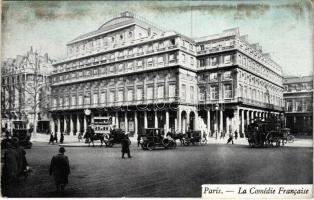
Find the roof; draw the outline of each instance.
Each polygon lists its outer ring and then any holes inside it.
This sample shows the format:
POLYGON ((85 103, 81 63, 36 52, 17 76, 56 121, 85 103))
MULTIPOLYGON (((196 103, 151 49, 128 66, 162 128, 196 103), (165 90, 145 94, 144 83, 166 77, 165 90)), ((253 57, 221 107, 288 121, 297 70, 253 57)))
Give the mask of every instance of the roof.
POLYGON ((93 37, 104 34, 106 33, 114 30, 123 28, 137 24, 145 28, 151 27, 152 28, 159 31, 164 32, 158 26, 154 25, 143 18, 134 15, 133 13, 127 11, 122 13, 121 12, 120 16, 115 17, 101 25, 98 29, 79 36, 68 43, 68 45, 71 44, 93 37))
POLYGON ((292 77, 284 77, 283 80, 283 84, 297 83, 308 82, 312 82, 313 80, 313 76, 303 76, 299 77, 295 76, 290 76, 292 77))

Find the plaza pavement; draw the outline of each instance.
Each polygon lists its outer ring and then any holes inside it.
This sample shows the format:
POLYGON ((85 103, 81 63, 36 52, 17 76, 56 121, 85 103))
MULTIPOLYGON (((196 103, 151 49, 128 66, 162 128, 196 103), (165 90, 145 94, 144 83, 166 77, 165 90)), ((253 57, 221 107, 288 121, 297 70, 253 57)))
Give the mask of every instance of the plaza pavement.
MULTIPOLYGON (((85 143, 83 142, 85 141, 78 142, 78 140, 77 136, 65 135, 64 138, 64 142, 63 144, 59 144, 60 146, 71 147, 84 147, 84 146, 88 147, 89 145, 85 143)), ((294 142, 292 143, 287 143, 286 146, 293 147, 313 147, 313 139, 311 138, 296 138, 294 142)), ((36 136, 32 136, 31 141, 34 142, 46 142, 48 143, 50 136, 51 135, 37 133, 36 136)), ((226 144, 227 142, 228 137, 226 137, 221 139, 217 139, 213 137, 209 137, 207 140, 207 144, 226 144)), ((248 145, 247 139, 245 138, 238 138, 236 141, 234 138, 234 145, 248 145)), ((133 137, 130 137, 132 143, 135 144, 137 143, 137 138, 133 137)), ((100 146, 100 142, 96 140, 95 145, 96 146, 100 146)))

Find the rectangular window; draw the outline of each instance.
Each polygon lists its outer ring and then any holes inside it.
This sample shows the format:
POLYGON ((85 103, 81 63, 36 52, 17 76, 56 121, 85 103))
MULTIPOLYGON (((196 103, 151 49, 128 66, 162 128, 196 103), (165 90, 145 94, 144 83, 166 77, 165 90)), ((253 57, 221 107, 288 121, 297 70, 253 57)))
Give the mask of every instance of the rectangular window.
POLYGON ((81 105, 83 105, 83 95, 79 95, 79 99, 77 100, 79 100, 78 104, 81 105))
POLYGON ((185 62, 186 61, 186 57, 185 54, 182 54, 182 61, 185 62))
POLYGON ((216 81, 217 79, 217 73, 211 73, 210 76, 210 81, 216 81))
POLYGON ((212 57, 211 60, 211 65, 214 66, 218 64, 217 59, 216 57, 212 57))
POLYGON ((53 100, 53 107, 57 107, 57 99, 55 97, 53 100))
POLYGON ((118 68, 119 72, 123 71, 124 69, 124 64, 119 64, 118 68))
POLYGON ((218 86, 216 85, 212 86, 210 88, 211 99, 215 100, 218 99, 218 86))
POLYGON ((169 85, 169 98, 171 98, 175 97, 175 91, 176 93, 175 89, 176 91, 176 86, 174 84, 170 84, 172 85, 169 85))
POLYGON ((228 84, 224 85, 224 98, 232 98, 232 85, 231 84, 228 84))
POLYGON ((69 106, 69 97, 65 97, 65 106, 69 106))
POLYGON ((194 66, 194 58, 192 57, 190 57, 190 62, 191 66, 194 66))
POLYGON ((143 62, 144 61, 140 60, 138 61, 137 62, 137 67, 142 67, 143 66, 143 62))
POLYGON ((84 105, 90 105, 91 101, 90 102, 91 97, 90 94, 86 94, 85 96, 84 94, 84 105))
POLYGON ((157 95, 158 98, 161 99, 159 98, 164 98, 164 86, 158 86, 157 95))
POLYGON ((226 55, 224 58, 224 60, 225 64, 229 64, 231 61, 231 55, 226 55))
POLYGON ((163 64, 164 60, 163 56, 159 57, 158 58, 158 64, 163 64))
POLYGON ((170 53, 169 58, 170 63, 171 61, 175 61, 175 54, 171 54, 170 53))
POLYGON ((231 73, 229 70, 228 72, 224 72, 223 75, 224 79, 230 79, 231 77, 231 73))
POLYGON ((110 91, 109 102, 111 103, 115 102, 115 91, 110 91))
POLYGON ((133 89, 128 89, 127 98, 128 101, 133 101, 133 89))
POLYGON ((132 71, 133 69, 133 62, 129 62, 128 65, 127 69, 128 71, 132 71))
POLYGON ((147 98, 148 100, 152 100, 153 98, 153 88, 154 87, 151 86, 147 87, 147 98))
POLYGON ((184 101, 185 100, 186 92, 186 85, 184 84, 182 84, 181 91, 181 97, 184 101))
POLYGON ((96 105, 98 104, 98 93, 94 93, 96 94, 93 94, 93 104, 96 105))
POLYGON ((124 101, 124 90, 119 90, 118 93, 118 101, 120 102, 124 101))
POLYGON ((200 45, 201 52, 202 51, 205 49, 204 46, 205 45, 200 45))
POLYGON ((71 99, 71 105, 74 106, 76 105, 76 96, 72 96, 71 99))
POLYGON ((153 58, 148 58, 147 61, 148 68, 149 67, 153 65, 153 58))
POLYGON ((102 104, 106 104, 106 92, 102 92, 100 98, 100 103, 102 104))
POLYGON ((194 86, 190 86, 190 101, 193 102, 194 102, 194 86))
POLYGON ((143 100, 143 88, 137 88, 137 95, 136 93, 137 97, 137 100, 143 100))
POLYGON ((200 59, 200 67, 205 67, 206 63, 205 65, 205 59, 200 59))

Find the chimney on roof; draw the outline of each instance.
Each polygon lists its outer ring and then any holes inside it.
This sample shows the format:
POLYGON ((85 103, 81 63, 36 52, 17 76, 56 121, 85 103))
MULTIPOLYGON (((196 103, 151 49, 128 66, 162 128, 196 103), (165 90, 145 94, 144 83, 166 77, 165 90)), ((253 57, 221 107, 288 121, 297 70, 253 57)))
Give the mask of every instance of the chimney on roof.
POLYGON ((126 12, 122 12, 121 15, 123 17, 133 17, 134 15, 134 14, 128 11, 124 11, 126 12))
POLYGON ((268 53, 263 53, 263 57, 264 56, 268 58, 270 58, 270 54, 268 53))

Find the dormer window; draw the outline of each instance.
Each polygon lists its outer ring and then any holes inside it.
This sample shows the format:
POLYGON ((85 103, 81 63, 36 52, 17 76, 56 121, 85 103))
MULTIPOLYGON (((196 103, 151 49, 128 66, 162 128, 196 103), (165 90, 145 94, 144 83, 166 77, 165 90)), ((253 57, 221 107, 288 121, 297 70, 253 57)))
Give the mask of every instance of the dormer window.
POLYGON ((123 35, 121 33, 120 38, 120 40, 123 40, 123 35))
POLYGON ((111 41, 114 42, 114 37, 111 37, 111 41))
POLYGON ((130 31, 128 34, 130 39, 133 35, 133 33, 130 31))

